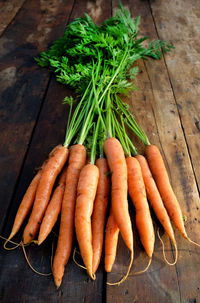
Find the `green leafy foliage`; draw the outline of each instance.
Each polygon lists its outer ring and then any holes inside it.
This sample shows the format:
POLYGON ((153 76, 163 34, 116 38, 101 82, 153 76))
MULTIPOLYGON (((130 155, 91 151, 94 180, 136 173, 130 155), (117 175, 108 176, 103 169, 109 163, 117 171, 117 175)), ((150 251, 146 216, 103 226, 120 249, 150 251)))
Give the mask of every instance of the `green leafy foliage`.
POLYGON ((149 139, 138 125, 135 119, 131 114, 127 105, 123 103, 118 94, 126 94, 137 89, 133 82, 138 73, 138 67, 132 64, 140 59, 150 57, 156 59, 160 59, 163 52, 168 52, 174 47, 165 41, 152 40, 146 48, 142 43, 150 37, 138 38, 139 31, 140 17, 131 18, 130 12, 120 5, 114 16, 104 21, 101 26, 97 26, 86 13, 82 18, 77 18, 67 26, 64 35, 57 40, 53 42, 52 46, 46 51, 41 53, 39 57, 35 59, 40 66, 48 68, 55 74, 57 81, 69 86, 77 92, 81 98, 72 116, 72 107, 75 100, 71 97, 66 97, 63 102, 70 106, 70 112, 67 127, 66 137, 64 145, 68 146, 72 142, 84 143, 93 162, 97 149, 100 156, 104 154, 102 147, 105 136, 117 136, 120 140, 127 154, 131 152, 136 153, 133 145, 125 132, 125 123, 146 145, 149 139), (120 122, 116 121, 116 116, 120 117, 120 122))
POLYGON ((91 78, 93 68, 101 59, 102 63, 102 67, 99 79, 103 76, 104 82, 102 85, 106 86, 109 82, 123 58, 125 52, 127 53, 121 68, 112 85, 112 92, 121 93, 125 93, 136 88, 127 81, 136 77, 138 70, 137 66, 129 70, 129 69, 135 61, 141 58, 151 57, 155 59, 160 59, 163 51, 165 52, 170 51, 173 46, 167 44, 166 41, 154 40, 150 42, 148 48, 143 48, 142 43, 149 37, 138 38, 139 25, 140 21, 140 16, 135 19, 131 18, 129 10, 124 9, 121 4, 116 11, 115 16, 105 20, 101 26, 97 26, 87 14, 80 18, 76 19, 66 27, 64 35, 54 42, 50 49, 41 53, 39 58, 36 58, 37 63, 43 67, 47 67, 53 71, 56 75, 57 80, 62 83, 70 86, 75 89, 78 93, 83 93, 88 85, 91 78), (105 76, 105 68, 107 72, 107 76, 105 76))

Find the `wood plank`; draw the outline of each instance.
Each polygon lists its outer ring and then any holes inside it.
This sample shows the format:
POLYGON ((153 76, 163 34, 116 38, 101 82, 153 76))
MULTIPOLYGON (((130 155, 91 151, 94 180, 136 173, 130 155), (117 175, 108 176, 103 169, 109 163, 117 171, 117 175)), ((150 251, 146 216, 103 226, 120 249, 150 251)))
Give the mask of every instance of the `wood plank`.
POLYGON ((6 30, 0 40, 0 77, 1 81, 0 92, 0 127, 1 131, 0 136, 1 145, 0 158, 1 168, 0 175, 1 199, 0 217, 1 217, 0 228, 1 230, 10 201, 14 191, 17 180, 23 161, 35 124, 46 90, 47 85, 50 77, 48 72, 39 68, 36 64, 33 58, 51 41, 57 37, 63 31, 73 3, 73 1, 69 1, 67 6, 65 0, 58 2, 55 0, 50 3, 34 1, 27 1, 14 20, 6 30))
POLYGON ((199 151, 200 145, 199 141, 200 137, 200 104, 199 100, 200 88, 200 81, 199 72, 200 60, 199 56, 200 44, 199 38, 200 20, 199 16, 200 8, 200 1, 186 1, 178 0, 173 2, 169 1, 155 1, 151 3, 151 5, 153 16, 156 22, 156 29, 160 38, 170 40, 175 47, 174 51, 165 57, 173 91, 178 108, 181 121, 188 147, 198 186, 200 189, 200 169, 199 171, 200 162, 199 151), (170 16, 169 19, 165 16, 170 16))
MULTIPOLYGON (((43 277, 33 273, 26 263, 21 249, 11 252, 1 250, 0 258, 1 268, 0 282, 2 298, 3 302, 14 302, 18 303, 25 302, 34 302, 39 299, 43 303, 48 295, 48 302, 102 302, 103 285, 102 284, 102 270, 98 272, 96 281, 93 283, 84 271, 76 266, 71 258, 67 266, 62 284, 58 292, 54 285, 52 276, 48 277, 43 277), (10 292, 15 294, 13 301, 10 297, 10 292), (23 275, 19 274, 23 271, 23 275)), ((57 83, 53 79, 50 84, 46 99, 33 137, 23 170, 20 177, 20 181, 12 205, 4 232, 5 236, 9 233, 16 212, 19 204, 27 185, 27 180, 31 180, 34 168, 39 166, 43 161, 50 150, 57 144, 63 142, 65 133, 66 119, 68 114, 68 110, 67 106, 62 105, 61 100, 67 95, 71 94, 69 90, 57 83)), ((41 272, 47 272, 51 271, 50 264, 51 247, 53 239, 53 235, 50 236, 40 248, 32 245, 26 249, 28 256, 35 268, 41 272)), ((22 235, 22 230, 16 238, 19 242, 22 235)), ((58 233, 58 225, 54 232, 58 233)))
POLYGON ((26 0, 11 0, 7 1, 0 1, 0 37, 6 28, 12 21, 20 9, 23 5, 25 1, 26 0))
MULTIPOLYGON (((103 302, 104 293, 103 286, 103 271, 101 265, 97 273, 97 278, 95 282, 91 281, 88 277, 85 271, 77 267, 71 258, 67 266, 62 285, 57 292, 55 288, 52 277, 40 277, 32 272, 28 267, 20 250, 18 250, 11 254, 2 251, 0 262, 4 260, 0 278, 1 291, 4 302, 10 302, 10 292, 16 292, 16 297, 20 294, 18 302, 32 302, 39 298, 40 302, 45 302, 48 295, 48 302, 103 302), (14 268, 17 278, 17 283, 10 277, 13 272, 14 268), (26 271, 22 278, 19 274, 23 267, 26 267, 26 271), (26 282, 26 291, 24 291, 24 279, 26 282), (18 265, 16 267, 16 259, 18 265)), ((41 164, 51 149, 57 144, 63 142, 68 113, 68 107, 61 104, 63 99, 67 95, 72 95, 71 91, 55 81, 54 77, 52 77, 44 103, 32 139, 20 178, 15 197, 14 197, 7 222, 4 231, 5 236, 9 233, 17 209, 24 192, 33 174, 33 170, 41 164)), ((84 2, 82 1, 76 1, 74 5, 70 20, 76 17, 80 17, 84 12, 88 12, 91 16, 96 10, 99 14, 95 14, 95 22, 100 23, 110 15, 111 7, 110 2, 104 0, 95 3, 91 1, 84 2)), ((51 248, 52 237, 50 236, 44 244, 40 248, 34 247, 28 247, 27 252, 32 262, 36 268, 43 272, 48 272, 50 268, 49 263, 49 259, 51 248)), ((20 232, 18 239, 22 236, 20 232)), ((58 225, 55 230, 58 232, 58 225)), ((16 298, 12 301, 17 302, 16 298)))
MULTIPOLYGON (((193 239, 198 240, 198 223, 196 223, 198 213, 199 197, 184 137, 182 130, 176 105, 164 61, 159 61, 149 60, 144 63, 140 62, 139 66, 141 71, 137 81, 140 90, 131 96, 131 103, 139 122, 143 127, 147 133, 151 142, 159 146, 164 157, 173 186, 183 210, 183 214, 187 216, 188 220, 186 227, 193 239)), ((130 278, 119 287, 112 289, 107 287, 107 302, 146 302, 148 297, 148 302, 197 302, 199 298, 199 274, 198 249, 187 242, 176 231, 176 237, 179 249, 179 259, 176 267, 168 267, 163 261, 162 253, 158 251, 161 248, 157 238, 156 242, 155 251, 151 267, 147 273, 140 277, 130 278)), ((133 16, 142 15, 142 20, 141 27, 142 35, 147 35, 157 39, 157 37, 150 9, 146 1, 134 1, 134 7, 131 1, 123 1, 131 10, 133 16)), ((128 262, 127 255, 120 247, 118 251, 119 256, 112 274, 110 275, 109 280, 117 280, 120 276, 115 273, 122 272, 124 273, 128 262)), ((141 269, 145 262, 144 255, 141 257, 141 246, 137 248, 138 243, 136 238, 135 244, 136 256, 135 265, 141 269), (137 257, 140 253, 141 260, 137 257)), ((167 252, 170 247, 168 241, 167 243, 167 252)), ((118 3, 114 1, 113 8, 118 3)), ((170 19, 165 19, 167 25, 170 19)), ((157 7, 157 1, 155 1, 155 7, 157 7)), ((167 236, 163 237, 167 241, 167 236)), ((170 32, 168 28, 169 36, 170 32)))
MULTIPOLYGON (((191 73, 194 68, 194 74, 185 73, 181 68, 182 64, 180 59, 172 53, 165 55, 166 61, 168 57, 173 58, 174 71, 176 71, 171 79, 171 72, 170 75, 171 84, 168 79, 168 71, 160 73, 160 68, 156 65, 153 66, 151 61, 147 62, 147 68, 154 92, 155 102, 154 109, 157 123, 159 123, 160 135, 162 142, 163 148, 171 173, 171 181, 179 201, 184 214, 187 218, 186 229, 190 237, 195 241, 199 242, 200 235, 199 231, 200 215, 199 211, 200 205, 199 194, 190 159, 192 159, 192 163, 195 168, 199 161, 198 150, 193 154, 195 142, 198 142, 199 136, 198 132, 193 132, 193 138, 191 141, 188 129, 194 129, 193 125, 194 121, 191 117, 199 114, 199 102, 196 96, 193 98, 191 93, 194 108, 188 110, 187 96, 184 103, 182 98, 184 94, 178 98, 182 99, 181 104, 183 111, 181 115, 182 123, 179 119, 178 108, 171 87, 172 79, 178 79, 181 75, 181 82, 178 81, 180 90, 183 92, 187 86, 189 78, 196 75, 196 67, 195 63, 191 61, 191 73), (189 156, 187 147, 192 152, 189 156), (184 134, 179 130, 184 129, 184 134), (189 115, 185 115, 188 111, 189 115), (187 141, 185 143, 185 135, 187 141)), ((179 260, 177 264, 177 271, 182 302, 196 302, 200 301, 199 282, 200 269, 199 262, 199 248, 189 243, 182 239, 179 240, 180 236, 177 238, 179 246, 185 249, 179 253, 179 260)), ((183 16, 187 15, 191 2, 187 6, 185 2, 176 1, 175 6, 170 6, 169 12, 166 10, 168 6, 165 2, 160 2, 160 11, 169 16, 176 21, 176 27, 182 27, 181 19, 177 19, 173 12, 177 11, 177 16, 183 16), (184 8, 179 15, 179 5, 184 8)), ((182 48, 184 44, 188 46, 188 37, 193 27, 193 23, 188 23, 186 35, 179 36, 179 31, 175 36, 173 31, 170 37, 180 51, 179 43, 175 38, 180 37, 182 48)), ((170 20, 168 20, 168 27, 167 34, 172 29, 170 20)), ((156 27, 160 28, 162 23, 156 19, 156 27)), ((195 47, 191 45, 191 53, 195 53, 195 47)), ((169 39, 169 35, 165 35, 160 38, 169 39)), ((163 61, 163 68, 166 63, 163 61)), ((159 7, 159 1, 156 6, 159 7)))
MULTIPOLYGON (((127 281, 117 288, 107 287, 107 302, 146 302, 148 297, 148 302, 179 302, 180 300, 177 277, 175 268, 173 268, 166 266, 162 255, 160 242, 156 238, 155 246, 155 250, 151 266, 147 273, 136 277, 129 277, 127 281), (170 275, 171 279, 167 279, 170 275)), ((153 142, 158 146, 160 146, 159 136, 152 106, 154 98, 150 81, 143 62, 141 59, 138 66, 140 71, 136 83, 140 90, 134 93, 129 97, 124 100, 129 103, 139 122, 147 133, 151 142, 153 142)), ((149 11, 148 2, 134 1, 134 8, 132 5, 131 1, 123 1, 125 7, 129 8, 134 17, 141 15, 141 32, 143 36, 146 32, 146 27, 149 28, 151 20, 148 20, 149 11)), ((108 279, 114 281, 118 280, 120 275, 116 273, 121 272, 121 276, 126 271, 128 256, 126 248, 125 248, 120 241, 118 249, 118 256, 113 269, 113 273, 108 275, 108 279)), ((135 221, 133 218, 134 239, 135 261, 131 273, 141 270, 146 266, 148 259, 140 243, 135 227, 135 221)), ((172 258, 170 242, 166 236, 164 239, 166 247, 168 258, 172 258)), ((144 152, 144 146, 138 145, 138 142, 132 134, 133 143, 134 142, 140 152, 144 152)), ((130 212, 134 218, 134 211, 130 200, 130 212)), ((113 1, 113 8, 117 7, 117 1, 113 1)))

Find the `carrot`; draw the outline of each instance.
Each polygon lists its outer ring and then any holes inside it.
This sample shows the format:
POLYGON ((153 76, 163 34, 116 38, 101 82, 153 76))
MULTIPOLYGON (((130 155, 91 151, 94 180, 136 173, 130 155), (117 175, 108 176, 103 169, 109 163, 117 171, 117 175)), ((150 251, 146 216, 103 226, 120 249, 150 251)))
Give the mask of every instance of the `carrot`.
POLYGON ((131 222, 128 209, 127 190, 127 169, 126 162, 123 150, 121 145, 119 141, 115 138, 110 138, 104 141, 104 151, 106 155, 109 167, 111 171, 112 175, 112 185, 111 192, 112 206, 115 219, 118 226, 122 235, 124 241, 131 252, 133 252, 133 236, 131 222))
POLYGON ((35 199, 30 217, 28 223, 25 228, 23 235, 23 240, 24 244, 28 244, 33 240, 37 233, 49 201, 53 186, 55 182, 56 178, 62 169, 67 159, 68 153, 68 149, 61 145, 55 148, 54 151, 50 153, 50 157, 46 165, 43 170, 42 174, 37 190, 35 199))
POLYGON ((147 196, 150 203, 158 219, 162 225, 176 248, 176 242, 173 229, 167 212, 165 208, 162 200, 154 180, 147 162, 144 156, 140 155, 139 155, 135 158, 139 161, 142 172, 143 178, 145 185, 147 196))
POLYGON ((28 214, 34 202, 36 192, 42 173, 42 169, 44 168, 41 168, 32 180, 21 202, 17 212, 11 232, 7 240, 8 241, 15 236, 15 235, 19 230, 24 220, 28 214))
POLYGON ((46 210, 45 214, 40 227, 38 239, 38 245, 40 245, 47 237, 51 231, 56 222, 61 209, 61 206, 65 188, 66 171, 65 167, 59 179, 58 184, 54 191, 51 199, 46 210))
POLYGON ((145 150, 145 153, 150 169, 155 181, 162 199, 165 207, 170 217, 174 223, 176 227, 185 238, 188 239, 188 238, 184 225, 183 217, 182 212, 180 206, 171 186, 167 172, 162 157, 158 148, 154 145, 148 145, 145 150))
POLYGON ((119 285, 127 278, 131 268, 133 260, 133 235, 131 222, 128 208, 127 191, 127 169, 126 162, 123 149, 119 141, 115 138, 111 137, 104 141, 104 151, 106 155, 109 167, 112 174, 112 180, 111 178, 112 184, 111 191, 112 207, 115 220, 120 231, 123 239, 126 245, 131 252, 131 256, 129 266, 126 274, 119 282, 113 283, 106 283, 109 285, 119 285))
POLYGON ((118 238, 119 233, 119 229, 115 221, 112 209, 111 207, 106 227, 105 242, 105 268, 106 272, 111 272, 113 265, 115 261, 117 248, 118 238))
POLYGON ((109 195, 109 191, 110 185, 109 178, 107 174, 108 170, 108 166, 107 161, 105 158, 100 158, 96 160, 96 165, 99 169, 99 180, 97 188, 97 191, 95 199, 93 212, 92 215, 92 237, 93 259, 93 273, 95 273, 99 265, 102 252, 103 241, 104 235, 104 230, 106 215, 107 208, 109 195))
POLYGON ((93 164, 86 164, 81 171, 78 183, 77 196, 75 214, 75 226, 76 234, 81 254, 84 263, 89 274, 92 279, 95 279, 95 275, 92 271, 92 264, 93 258, 92 241, 91 218, 93 206, 97 188, 99 176, 99 170, 97 166, 93 164))
POLYGON ((136 211, 136 224, 140 237, 142 243, 149 258, 152 258, 154 248, 155 238, 152 220, 147 199, 146 192, 141 170, 140 165, 136 158, 132 157, 127 157, 126 160, 128 172, 128 190, 136 211))
MULTIPOLYGON (((42 173, 43 170, 48 160, 48 158, 44 163, 31 182, 27 190, 19 207, 16 215, 15 218, 11 233, 8 238, 7 241, 8 241, 12 238, 13 238, 20 228, 24 220, 28 214, 34 202, 35 197, 37 189, 42 173)), ((49 155, 49 158, 53 152, 57 149, 57 145, 51 152, 49 155)))
POLYGON ((62 203, 61 213, 61 217, 59 233, 56 251, 53 262, 53 268, 52 268, 54 279, 55 284, 57 288, 60 286, 64 272, 64 269, 67 262, 71 253, 73 239, 74 229, 74 223, 75 203, 76 199, 77 187, 80 172, 85 163, 86 159, 86 150, 84 146, 79 144, 76 144, 70 148, 69 158, 66 176, 66 183, 64 195, 62 203))

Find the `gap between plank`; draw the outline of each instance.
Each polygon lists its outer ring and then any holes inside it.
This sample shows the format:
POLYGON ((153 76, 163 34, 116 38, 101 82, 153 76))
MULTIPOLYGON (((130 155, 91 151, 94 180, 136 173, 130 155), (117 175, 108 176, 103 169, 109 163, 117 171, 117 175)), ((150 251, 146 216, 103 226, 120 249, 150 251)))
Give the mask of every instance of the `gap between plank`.
MULTIPOLYGON (((183 125, 181 116, 178 105, 175 93, 173 86, 173 84, 171 80, 168 68, 166 61, 165 55, 163 52, 163 58, 167 73, 170 85, 174 99, 176 105, 179 118, 180 122, 180 123, 182 130, 186 145, 186 147, 189 157, 193 173, 195 181, 199 195, 200 195, 200 190, 194 168, 192 158, 190 151, 189 145, 187 141, 187 137, 184 130, 184 126, 183 125)), ((160 38, 159 35, 156 24, 155 19, 153 15, 153 10, 152 12, 151 4, 150 0, 148 0, 149 5, 151 14, 152 16, 153 21, 158 38, 160 38)))
MULTIPOLYGON (((157 133, 159 141, 163 156, 165 160, 165 162, 167 166, 168 173, 170 174, 170 179, 171 177, 171 173, 170 171, 168 162, 166 158, 162 144, 159 133, 158 128, 158 127, 157 123, 154 109, 151 103, 151 106, 155 122, 157 133)), ((143 61, 145 69, 146 72, 148 77, 151 88, 152 94, 154 99, 155 99, 154 96, 153 88, 150 78, 146 64, 144 60, 143 61)))
MULTIPOLYGON (((155 121, 156 128, 157 130, 158 138, 160 143, 161 149, 163 153, 164 158, 168 168, 168 171, 171 175, 169 168, 168 162, 165 155, 162 144, 158 130, 157 121, 156 123, 155 113, 153 107, 153 105, 152 107, 151 105, 153 114, 155 121)), ((178 270, 176 265, 175 263, 175 268, 177 277, 177 281, 179 292, 180 299, 180 303, 182 302, 181 297, 180 285, 179 281, 179 277, 178 270)), ((149 74, 146 66, 145 61, 144 63, 145 69, 150 83, 153 96, 154 96, 153 91, 153 89, 149 74)), ((171 251, 173 258, 175 257, 173 249, 174 247, 170 240, 171 251)), ((155 23, 154 24, 155 26, 155 23)))
POLYGON ((4 231, 6 222, 7 222, 8 217, 13 204, 14 197, 15 197, 18 186, 20 181, 21 175, 25 166, 25 163, 30 149, 32 140, 35 132, 40 115, 41 112, 46 98, 50 83, 52 76, 49 76, 49 77, 45 91, 38 111, 37 116, 35 120, 35 125, 34 123, 33 129, 31 133, 30 138, 27 149, 26 149, 24 157, 18 174, 16 182, 14 188, 10 203, 6 212, 5 218, 4 221, 5 221, 3 224, 1 233, 4 231))
POLYGON ((12 17, 10 21, 3 30, 0 35, 0 39, 1 37, 4 33, 8 27, 12 22, 21 10, 23 6, 24 6, 27 1, 28 0, 24 0, 24 1, 21 6, 20 8, 19 6, 19 8, 16 12, 14 16, 12 17))
MULTIPOLYGON (((196 184, 197 182, 193 167, 191 160, 191 156, 189 151, 187 142, 186 137, 184 130, 183 124, 182 123, 181 116, 179 111, 175 94, 171 80, 165 58, 165 56, 163 53, 163 58, 167 73, 169 81, 173 96, 177 109, 178 114, 180 123, 182 130, 184 138, 186 143, 186 147, 189 155, 192 168, 195 179, 196 184)), ((156 33, 158 38, 160 38, 158 32, 154 16, 153 17, 153 12, 151 7, 151 3, 150 0, 148 0, 149 6, 150 11, 152 18, 156 33)), ((179 288, 180 302, 182 302, 182 296, 180 288, 179 275, 178 269, 176 263, 175 266, 177 276, 178 288, 179 288)), ((172 250, 172 244, 170 240, 171 248, 172 250)), ((172 251, 172 255, 174 255, 173 250, 172 251)), ((198 190, 198 185, 197 188, 198 190)))
MULTIPOLYGON (((52 79, 52 75, 49 75, 49 77, 46 88, 45 89, 44 95, 41 102, 37 115, 33 129, 31 133, 29 142, 21 165, 14 188, 8 208, 6 212, 6 213, 3 225, 2 226, 1 233, 4 231, 5 227, 10 211, 11 207, 12 207, 14 198, 16 194, 17 189, 19 184, 21 175, 23 171, 27 157, 29 152, 34 134, 38 123, 39 117, 40 119, 40 114, 44 105, 45 101, 48 91, 52 79)), ((69 23, 76 0, 74 0, 71 11, 68 18, 65 26, 69 23)), ((27 0, 25 0, 26 3, 27 0)))

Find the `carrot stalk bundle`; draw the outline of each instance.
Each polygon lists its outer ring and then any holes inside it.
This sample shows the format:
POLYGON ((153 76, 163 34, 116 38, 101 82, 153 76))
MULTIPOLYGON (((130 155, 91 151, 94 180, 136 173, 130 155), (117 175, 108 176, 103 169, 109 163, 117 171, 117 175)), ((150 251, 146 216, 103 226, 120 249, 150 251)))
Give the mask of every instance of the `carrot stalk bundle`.
POLYGON ((44 241, 51 231, 56 222, 61 209, 61 206, 65 188, 66 171, 65 167, 59 179, 57 187, 55 189, 51 199, 46 210, 45 214, 40 227, 38 239, 38 245, 39 245, 44 241))
POLYGON ((43 217, 49 201, 53 186, 58 175, 62 169, 67 159, 68 153, 68 149, 60 144, 50 155, 50 157, 42 172, 42 174, 37 190, 35 199, 30 217, 28 223, 25 228, 23 235, 23 240, 24 244, 30 243, 35 237, 38 231, 43 217))
POLYGON ((61 213, 61 217, 59 233, 56 251, 53 262, 53 272, 54 280, 56 287, 59 287, 62 281, 65 266, 68 261, 72 248, 73 237, 74 231, 74 225, 75 203, 76 199, 77 187, 80 172, 84 165, 86 160, 86 150, 84 146, 79 144, 76 144, 70 148, 69 158, 67 170, 66 175, 66 183, 64 195, 62 203, 61 213))
MULTIPOLYGON (((40 58, 35 58, 42 67, 48 67, 55 72, 58 81, 71 86, 78 94, 82 96, 75 110, 72 110, 74 99, 70 96, 64 97, 64 103, 70 105, 64 146, 58 146, 52 151, 46 164, 33 180, 28 189, 18 211, 9 239, 15 235, 33 205, 29 221, 24 230, 22 246, 31 243, 39 231, 38 244, 42 243, 51 230, 57 219, 61 208, 61 220, 57 247, 52 268, 55 284, 58 288, 61 284, 65 266, 68 261, 72 248, 74 225, 83 261, 91 278, 95 280, 95 273, 100 262, 103 243, 104 229, 109 190, 109 179, 106 173, 109 167, 112 177, 112 202, 110 215, 107 223, 105 245, 105 271, 111 271, 115 259, 119 232, 120 230, 123 239, 131 254, 129 266, 126 274, 118 283, 107 283, 111 285, 119 285, 128 277, 133 261, 133 238, 132 227, 128 209, 127 188, 129 182, 129 191, 136 208, 136 220, 141 239, 148 256, 152 257, 154 242, 154 233, 139 164, 135 158, 133 168, 129 157, 126 164, 125 156, 136 155, 136 150, 126 133, 125 125, 135 132, 145 145, 149 145, 149 140, 118 95, 122 93, 128 93, 136 88, 129 80, 134 79, 139 69, 135 66, 131 68, 134 62, 141 58, 151 57, 157 59, 161 58, 162 51, 166 52, 173 48, 164 41, 152 41, 147 47, 143 47, 142 43, 147 37, 140 39, 138 35, 139 18, 133 19, 130 13, 120 4, 115 16, 104 22, 103 26, 96 26, 87 14, 67 26, 65 34, 51 46, 50 51, 42 52, 40 58), (70 148, 70 157, 67 172, 63 172, 56 188, 51 198, 53 188, 58 175, 64 166, 68 156, 68 148, 73 141, 79 143, 70 148), (105 136, 104 149, 108 161, 108 167, 105 159, 99 159, 94 166, 96 156, 101 156, 105 136), (91 155, 90 164, 85 165, 86 159, 86 150, 82 145, 86 140, 87 152, 91 155), (103 43, 99 44, 97 37, 103 37, 103 43), (100 141, 99 154, 97 150, 97 141, 100 141), (127 180, 127 164, 129 169, 129 180, 127 180), (90 36, 86 47, 84 42, 90 36), (139 196, 139 200, 135 199, 135 195, 139 196), (80 36, 80 26, 82 30, 80 36)), ((142 272, 148 269, 150 263, 142 272)))
POLYGON ((154 247, 155 238, 152 220, 147 199, 146 192, 141 170, 140 165, 136 158, 132 157, 127 157, 126 160, 128 172, 128 190, 131 198, 136 210, 136 224, 140 237, 142 243, 149 258, 152 258, 154 247))
POLYGON ((78 183, 77 194, 76 206, 75 213, 75 226, 76 234, 81 254, 83 261, 90 276, 94 281, 95 277, 92 268, 93 257, 92 242, 91 216, 92 214, 94 201, 96 193, 98 183, 99 175, 99 170, 97 166, 93 164, 86 164, 81 171, 78 183))
POLYGON ((115 221, 112 209, 111 207, 110 212, 106 226, 105 243, 105 258, 104 262, 105 264, 105 268, 106 272, 111 272, 113 265, 115 261, 117 248, 118 238, 119 233, 119 229, 115 221))
POLYGON ((92 215, 92 237, 93 259, 93 273, 95 273, 99 265, 101 257, 104 235, 104 231, 108 201, 109 196, 110 182, 109 178, 107 174, 109 169, 108 168, 107 160, 104 158, 100 158, 96 160, 96 165, 99 169, 99 180, 97 188, 97 191, 94 203, 94 207, 92 215))

